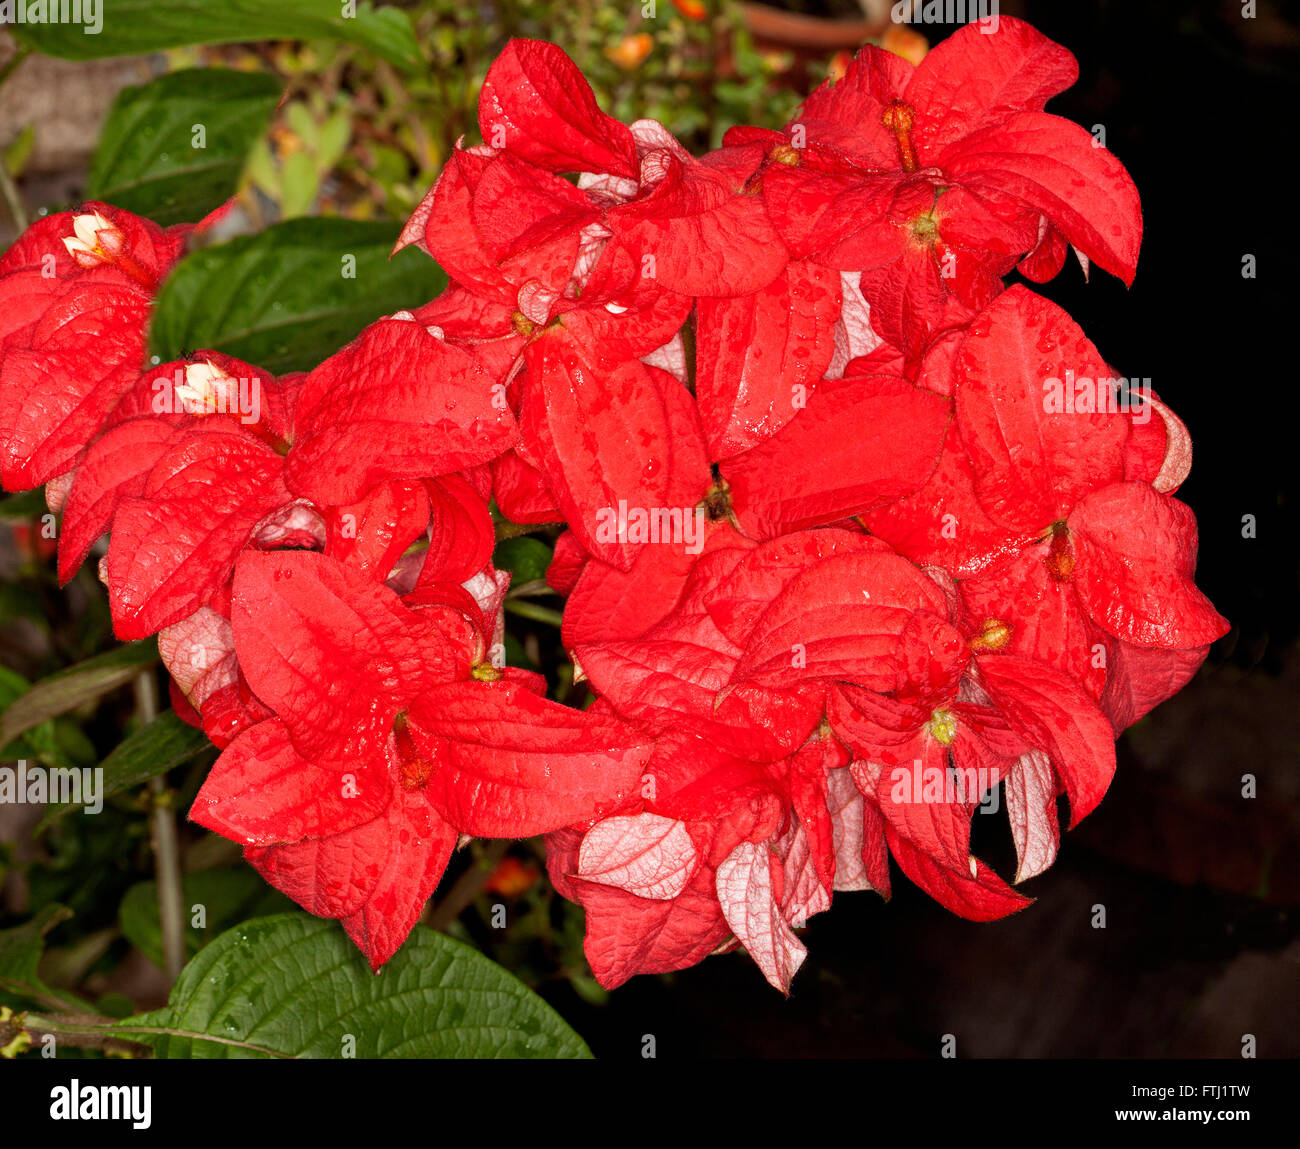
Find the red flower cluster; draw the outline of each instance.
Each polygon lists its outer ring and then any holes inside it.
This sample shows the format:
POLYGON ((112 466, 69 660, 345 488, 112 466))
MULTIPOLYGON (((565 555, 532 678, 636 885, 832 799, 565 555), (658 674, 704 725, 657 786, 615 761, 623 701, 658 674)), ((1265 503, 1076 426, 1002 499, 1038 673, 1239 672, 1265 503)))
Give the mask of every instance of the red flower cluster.
POLYGON ((587 909, 587 956, 603 985, 685 966, 738 943, 783 991, 806 953, 794 930, 844 890, 890 891, 890 862, 956 914, 987 921, 1028 901, 969 852, 973 814, 1003 794, 1023 880, 1049 867, 1058 847, 1057 796, 1075 824, 1099 803, 1114 771, 1116 734, 1186 682, 1227 626, 1192 583, 1197 536, 1191 511, 1172 497, 1191 465, 1188 432, 1142 381, 1119 379, 1062 309, 1002 276, 1052 277, 1069 248, 1129 283, 1142 235, 1138 196, 1124 168, 1084 130, 1041 109, 1076 77, 1074 58, 1025 24, 1005 17, 991 36, 972 24, 935 49, 921 65, 866 47, 838 83, 819 88, 783 132, 733 129, 721 148, 697 160, 654 121, 625 125, 604 114, 571 60, 549 43, 512 41, 488 73, 479 104, 484 146, 458 149, 402 234, 444 266, 453 284, 420 310, 380 320, 306 376, 280 378, 212 351, 146 371, 143 353, 151 292, 177 256, 181 238, 102 204, 42 220, 0 261, 0 460, 6 485, 66 493, 59 568, 67 579, 107 530, 102 571, 120 638, 157 634, 178 709, 224 749, 190 817, 244 845, 249 862, 311 912, 340 919, 377 968, 406 937, 460 837, 548 835, 549 870, 558 889, 587 909), (544 699, 544 681, 501 658, 506 574, 493 569, 493 505, 516 524, 563 523, 548 581, 567 598, 562 639, 597 700, 581 712, 544 699))

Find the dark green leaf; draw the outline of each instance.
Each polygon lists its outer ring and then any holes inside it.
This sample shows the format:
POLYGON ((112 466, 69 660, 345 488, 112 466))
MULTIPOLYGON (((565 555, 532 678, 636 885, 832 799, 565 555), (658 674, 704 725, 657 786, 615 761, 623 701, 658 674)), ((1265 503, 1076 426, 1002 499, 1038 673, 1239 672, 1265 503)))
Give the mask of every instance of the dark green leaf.
MULTIPOLYGON (((135 787, 188 761, 211 745, 204 733, 182 721, 173 710, 166 710, 150 723, 132 732, 98 765, 102 772, 102 789, 99 796, 104 800, 121 791, 135 787)), ((42 830, 52 822, 80 806, 74 803, 51 803, 37 831, 42 830)))
POLYGON ((279 373, 310 369, 357 335, 367 324, 384 315, 422 305, 436 296, 446 284, 446 274, 417 248, 405 249, 389 262, 389 253, 400 229, 398 225, 333 219, 298 219, 276 225, 259 234, 199 251, 186 258, 166 280, 156 304, 150 335, 153 352, 166 362, 187 351, 210 347, 279 373), (344 262, 346 256, 355 257, 355 268, 344 262))
POLYGON ((239 925, 203 949, 181 972, 167 1008, 126 1020, 115 1027, 124 1037, 151 1045, 159 1058, 338 1057, 351 1053, 360 1058, 569 1058, 590 1056, 583 1042, 546 1003, 509 973, 470 947, 419 925, 396 956, 375 976, 337 923, 296 913, 256 919, 239 925))
POLYGON ((39 1001, 46 1005, 63 1001, 73 1005, 77 1001, 44 985, 38 974, 38 966, 43 952, 45 935, 62 921, 72 916, 71 911, 62 905, 50 905, 45 907, 27 922, 18 927, 0 932, 0 991, 25 1000, 39 1001))
POLYGON ((46 54, 74 60, 145 54, 173 47, 202 44, 312 38, 343 40, 361 45, 398 67, 416 68, 422 63, 409 16, 396 8, 357 3, 355 17, 344 17, 340 0, 100 0, 100 29, 91 35, 89 22, 11 24, 12 33, 21 41, 46 54))
POLYGON ((17 493, 0 500, 0 519, 19 520, 40 516, 48 511, 43 487, 39 487, 31 490, 17 493))
POLYGON ((29 583, 17 583, 0 581, 0 627, 9 625, 12 620, 22 619, 36 624, 40 628, 48 630, 49 623, 45 604, 37 590, 29 583))
POLYGON ((11 177, 20 176, 35 146, 35 123, 28 123, 3 150, 0 159, 6 173, 11 177))
POLYGON ((157 643, 153 638, 121 645, 112 650, 64 669, 38 682, 8 706, 0 715, 0 746, 5 746, 19 735, 44 721, 73 709, 131 681, 142 668, 158 661, 157 643))
MULTIPOLYGON (((23 736, 0 748, 0 761, 10 761, 24 758, 38 760, 48 765, 67 768, 93 766, 97 759, 94 746, 76 724, 64 718, 43 722, 25 732, 23 736)), ((0 713, 28 690, 31 684, 25 677, 5 667, 0 667, 0 713)))
POLYGON ((114 1018, 125 1018, 131 1016, 134 1010, 133 1002, 126 994, 116 991, 109 991, 96 999, 95 1006, 96 1011, 101 1015, 114 1018))
POLYGON ((509 570, 512 574, 512 585, 517 587, 521 584, 545 578, 546 572, 552 557, 552 549, 539 539, 527 536, 519 536, 501 540, 495 547, 492 564, 499 569, 509 570))
MULTIPOLYGON (((291 911, 294 903, 264 882, 252 867, 242 866, 238 868, 209 870, 183 875, 186 947, 190 957, 220 933, 242 920, 291 911), (203 927, 193 925, 200 906, 202 910, 203 927)), ((128 890, 119 909, 119 921, 124 935, 162 970, 163 959, 157 885, 153 880, 136 884, 128 890)))
MULTIPOLYGON (((6 667, 0 666, 0 714, 30 688, 31 684, 25 677, 6 667)), ((27 752, 30 747, 30 740, 26 738, 0 748, 0 760, 7 761, 30 756, 27 752)))
POLYGON ((279 82, 269 75, 218 69, 193 69, 164 75, 143 86, 124 89, 116 98, 102 130, 91 166, 87 196, 148 217, 162 225, 198 221, 234 194, 249 150, 266 128, 281 95, 279 82))

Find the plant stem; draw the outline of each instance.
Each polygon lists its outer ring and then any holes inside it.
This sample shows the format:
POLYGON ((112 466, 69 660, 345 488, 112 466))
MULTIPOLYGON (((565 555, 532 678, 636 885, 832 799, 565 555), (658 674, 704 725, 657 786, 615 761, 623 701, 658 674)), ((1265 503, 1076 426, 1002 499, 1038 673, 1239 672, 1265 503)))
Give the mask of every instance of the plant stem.
MULTIPOLYGON (((20 233, 26 230, 29 220, 19 192, 4 163, 0 159, 0 191, 13 218, 16 230, 20 233)), ((31 48, 25 45, 19 45, 13 56, 0 67, 0 87, 4 84, 31 52, 31 48)))
POLYGON ((506 600, 510 601, 537 596, 554 596, 558 593, 546 583, 544 577, 527 581, 511 587, 507 593, 506 600))
POLYGON ((32 49, 25 45, 20 45, 13 56, 0 68, 0 85, 4 84, 27 56, 31 53, 32 49))
POLYGON ((555 524, 517 524, 504 519, 500 519, 495 522, 495 537, 497 541, 526 535, 541 531, 546 527, 555 524))
POLYGON ((46 1034, 54 1035, 56 1046, 60 1043, 75 1047, 122 1053, 135 1057, 151 1057, 151 1052, 147 1046, 116 1036, 112 1031, 113 1019, 90 1015, 63 1017, 49 1017, 32 1013, 22 1013, 0 1023, 0 1042, 7 1046, 20 1032, 29 1035, 36 1044, 46 1034))
POLYGON ((682 340, 686 375, 686 386, 692 396, 696 396, 696 326, 698 322, 698 315, 696 307, 692 309, 680 331, 682 340))
MULTIPOLYGON (((163 776, 156 776, 148 782, 152 801, 151 822, 151 837, 154 851, 165 974, 170 985, 174 983, 183 967, 185 952, 183 895, 177 827, 171 805, 171 796, 163 776)), ((142 725, 147 725, 158 716, 157 686, 152 671, 144 671, 134 681, 137 715, 142 725)))
POLYGON ((562 626, 562 615, 559 611, 539 605, 527 600, 507 600, 504 605, 506 612, 559 628, 562 626))
POLYGON ((13 219, 16 230, 20 233, 26 230, 29 222, 18 188, 9 174, 2 158, 0 158, 0 191, 13 219))
POLYGON ((444 932, 472 902, 494 871, 512 843, 506 839, 495 839, 485 848, 482 854, 457 880, 444 898, 437 903, 429 917, 427 925, 444 932))

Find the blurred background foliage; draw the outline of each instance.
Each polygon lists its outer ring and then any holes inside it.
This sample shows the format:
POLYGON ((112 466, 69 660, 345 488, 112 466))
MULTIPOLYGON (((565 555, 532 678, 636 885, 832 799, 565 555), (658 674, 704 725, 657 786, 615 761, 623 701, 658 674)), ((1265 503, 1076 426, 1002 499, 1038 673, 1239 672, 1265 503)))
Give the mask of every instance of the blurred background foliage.
MULTIPOLYGON (((713 0, 658 0, 655 18, 643 18, 642 4, 584 0, 561 4, 511 0, 479 4, 435 0, 411 6, 417 37, 431 66, 425 74, 407 75, 356 46, 338 43, 270 44, 247 48, 208 48, 172 53, 171 67, 211 65, 272 72, 284 82, 288 97, 267 137, 255 148, 248 167, 249 205, 284 219, 316 211, 360 218, 405 218, 417 205, 459 139, 471 146, 482 142, 477 129, 477 96, 490 62, 510 37, 540 38, 559 44, 575 59, 607 112, 626 122, 641 118, 657 119, 695 153, 718 145, 727 128, 742 122, 776 127, 786 122, 808 89, 847 63, 847 53, 830 51, 811 59, 796 46, 757 45, 738 4, 713 0)), ((924 53, 924 41, 891 25, 884 33, 924 53)))
MULTIPOLYGON (((919 61, 928 45, 924 37, 906 27, 866 19, 854 4, 854 16, 794 14, 732 0, 572 0, 563 4, 525 0, 423 0, 404 4, 427 68, 402 70, 357 43, 321 40, 180 48, 164 52, 151 66, 168 70, 211 66, 274 75, 287 94, 269 131, 250 155, 241 201, 253 225, 310 214, 404 219, 418 203, 458 140, 477 144, 477 95, 489 65, 509 37, 534 37, 558 43, 576 60, 606 111, 627 122, 643 117, 659 120, 696 153, 716 145, 734 123, 781 126, 811 87, 846 67, 851 51, 864 42, 881 42, 919 61)), ((0 140, 9 177, 22 174, 43 126, 34 119, 0 140)))

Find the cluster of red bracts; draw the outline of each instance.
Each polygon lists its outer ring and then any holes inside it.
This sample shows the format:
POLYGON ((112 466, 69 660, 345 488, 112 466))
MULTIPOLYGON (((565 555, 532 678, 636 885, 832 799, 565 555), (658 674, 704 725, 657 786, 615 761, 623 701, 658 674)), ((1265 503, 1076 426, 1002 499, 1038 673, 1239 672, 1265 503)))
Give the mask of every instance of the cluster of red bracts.
POLYGON ((447 269, 450 289, 417 311, 380 320, 308 375, 280 378, 212 351, 146 370, 149 305, 185 238, 100 203, 41 220, 0 260, 0 461, 8 488, 39 486, 63 509, 59 573, 68 579, 107 531, 102 569, 119 638, 157 634, 178 710, 223 748, 190 817, 239 843, 265 878, 315 914, 339 918, 376 968, 402 944, 462 836, 547 836, 552 880, 587 911, 587 955, 602 984, 685 967, 738 943, 783 990, 806 952, 794 930, 844 890, 890 891, 890 862, 956 914, 983 921, 1013 912, 1028 901, 969 852, 971 817, 1000 787, 1024 880, 1048 868, 1057 852, 1060 795, 1074 824, 1098 804, 1113 774, 1115 735, 1185 683, 1227 626, 1193 584, 1195 519, 1173 496, 1191 464, 1187 430, 1149 390, 1116 388, 1099 353, 1060 307, 1001 277, 1051 278, 1067 251, 1131 282, 1142 232, 1138 196, 1124 168, 1084 130, 1041 109, 1076 77, 1074 58, 1023 23, 1003 18, 995 35, 965 28, 919 66, 866 47, 839 83, 818 89, 784 132, 733 129, 720 149, 696 160, 654 121, 625 125, 603 114, 571 60, 549 43, 512 41, 490 70, 479 103, 484 146, 458 150, 402 234, 447 269), (493 569, 494 507, 515 524, 563 523, 548 581, 567 598, 562 637, 596 702, 578 711, 544 698, 545 681, 501 658, 507 575, 493 569))

